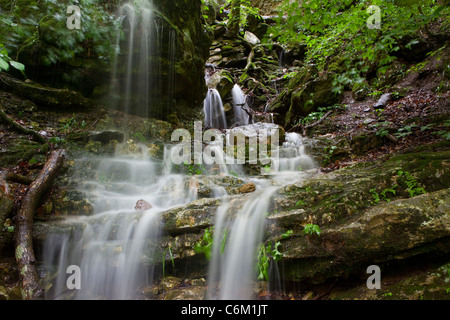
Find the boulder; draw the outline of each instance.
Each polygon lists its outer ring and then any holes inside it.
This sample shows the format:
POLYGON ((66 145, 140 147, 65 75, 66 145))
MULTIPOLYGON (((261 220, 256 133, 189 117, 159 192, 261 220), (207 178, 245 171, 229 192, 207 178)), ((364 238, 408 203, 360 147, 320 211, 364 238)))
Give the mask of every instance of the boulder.
POLYGON ((324 107, 331 106, 340 102, 342 97, 342 95, 333 92, 333 75, 325 74, 298 87, 292 92, 290 106, 289 110, 286 116, 284 126, 287 127, 294 124, 299 118, 306 116, 310 113, 315 111, 320 107, 324 107))
POLYGON ((141 199, 142 200, 137 201, 135 208, 135 210, 148 210, 152 208, 152 205, 146 201, 141 199))
POLYGON ((122 143, 124 140, 124 134, 123 132, 111 131, 101 131, 103 132, 93 133, 89 136, 92 141, 99 141, 103 144, 108 144, 113 140, 118 141, 116 142, 122 143))
POLYGON ((255 191, 256 189, 256 187, 254 183, 250 183, 246 184, 240 188, 240 192, 243 193, 250 193, 255 191))
POLYGON ((191 287, 176 289, 169 291, 165 297, 164 300, 202 300, 206 299, 207 289, 206 287, 198 286, 191 286, 191 287))
POLYGON ((0 88, 4 89, 5 91, 14 93, 19 96, 32 101, 38 105, 41 106, 56 108, 59 110, 66 109, 64 110, 81 109, 93 109, 97 104, 92 100, 88 99, 78 92, 66 89, 61 89, 53 88, 33 83, 24 82, 9 76, 4 73, 0 74, 0 88))
POLYGON ((346 276, 357 270, 375 264, 381 264, 393 260, 400 260, 410 258, 424 253, 446 254, 450 252, 449 240, 450 232, 450 188, 412 198, 393 201, 370 208, 361 215, 338 226, 323 230, 320 236, 310 238, 300 234, 283 241, 283 258, 290 262, 285 263, 286 277, 292 280, 300 281, 307 279, 312 282, 321 282, 331 277, 346 276))
POLYGON ((381 109, 386 107, 388 103, 392 100, 392 94, 390 93, 385 93, 387 94, 383 94, 379 99, 373 106, 374 109, 381 109))

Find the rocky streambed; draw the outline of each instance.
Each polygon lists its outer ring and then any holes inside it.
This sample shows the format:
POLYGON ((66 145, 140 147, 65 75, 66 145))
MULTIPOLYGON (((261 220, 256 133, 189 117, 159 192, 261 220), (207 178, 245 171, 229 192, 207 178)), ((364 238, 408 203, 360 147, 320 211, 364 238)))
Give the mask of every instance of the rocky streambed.
MULTIPOLYGON (((422 277, 433 266, 444 270, 449 256, 450 222, 449 211, 449 153, 440 149, 439 145, 433 145, 425 152, 410 152, 393 156, 387 161, 359 163, 326 174, 311 170, 295 183, 280 186, 271 198, 266 217, 264 243, 279 243, 277 249, 281 254, 281 259, 271 261, 277 268, 286 292, 275 289, 271 281, 254 282, 255 296, 265 298, 278 294, 277 298, 313 298, 318 296, 332 298, 390 298, 382 295, 380 290, 372 291, 363 286, 368 276, 366 270, 371 265, 379 265, 383 273, 395 278, 395 286, 404 281, 406 287, 415 281, 398 275, 411 274, 412 278, 422 277), (320 227, 320 234, 304 234, 306 225, 316 225, 320 227), (339 283, 331 294, 323 287, 335 282, 339 283), (415 263, 425 270, 421 273, 409 271, 415 263)), ((235 216, 248 200, 264 188, 257 184, 248 189, 254 176, 193 175, 184 177, 183 185, 186 190, 194 186, 198 191, 198 199, 162 212, 158 217, 161 232, 157 238, 148 239, 140 262, 155 266, 156 280, 151 286, 140 288, 141 297, 151 299, 206 299, 209 262, 203 251, 196 250, 196 245, 205 243, 205 234, 213 229, 218 208, 225 203, 230 203, 228 215, 235 216), (212 189, 218 186, 227 189, 222 197, 214 197, 212 189)), ((86 225, 83 220, 39 221, 35 224, 34 237, 39 248, 51 233, 72 234, 84 229, 86 225)), ((428 286, 422 286, 422 296, 445 299, 448 295, 443 281, 449 276, 442 272, 442 278, 435 273, 426 277, 430 283, 434 283, 433 291, 427 292, 428 286)), ((417 294, 417 290, 411 293, 403 287, 397 298, 408 299, 417 294)), ((98 224, 106 223, 103 217, 98 217, 98 224)), ((144 212, 136 211, 133 215, 142 216, 144 212)))

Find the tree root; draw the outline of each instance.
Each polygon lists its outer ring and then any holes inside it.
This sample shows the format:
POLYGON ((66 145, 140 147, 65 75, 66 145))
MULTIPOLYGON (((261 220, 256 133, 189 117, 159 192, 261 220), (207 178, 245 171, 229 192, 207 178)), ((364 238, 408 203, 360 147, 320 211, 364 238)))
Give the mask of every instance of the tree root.
POLYGON ((5 173, 4 179, 9 182, 13 182, 18 183, 24 185, 30 185, 33 181, 33 180, 25 176, 18 174, 9 172, 11 173, 5 173))
POLYGON ((33 239, 32 235, 33 223, 33 219, 36 208, 41 198, 52 184, 63 164, 64 160, 64 150, 54 150, 50 155, 44 167, 39 174, 35 181, 31 183, 22 201, 17 214, 17 222, 15 238, 15 256, 19 271, 19 276, 22 287, 22 292, 23 298, 27 300, 39 298, 43 296, 44 292, 40 284, 40 280, 38 276, 35 263, 36 263, 33 247, 33 239))
POLYGON ((300 129, 302 129, 302 135, 305 136, 306 136, 307 132, 307 130, 312 128, 320 124, 329 116, 334 112, 332 111, 328 111, 323 117, 317 121, 311 124, 304 126, 300 123, 297 125, 288 130, 288 132, 294 132, 300 129))

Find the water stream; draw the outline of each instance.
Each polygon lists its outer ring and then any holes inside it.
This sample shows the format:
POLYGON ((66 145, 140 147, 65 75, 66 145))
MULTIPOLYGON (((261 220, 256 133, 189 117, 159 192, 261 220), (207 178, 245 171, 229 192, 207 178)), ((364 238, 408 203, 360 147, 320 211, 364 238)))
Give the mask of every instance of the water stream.
MULTIPOLYGON (((143 154, 133 155, 120 155, 110 158, 87 158, 78 160, 78 167, 92 168, 88 177, 84 177, 80 189, 86 193, 87 198, 93 204, 95 215, 66 219, 67 224, 80 226, 71 234, 54 234, 49 236, 45 245, 44 260, 47 266, 58 266, 59 273, 54 285, 51 298, 60 296, 66 289, 67 274, 63 273, 69 265, 79 266, 82 271, 81 290, 74 291, 74 299, 131 299, 136 297, 137 288, 143 284, 151 285, 153 278, 153 266, 148 263, 152 254, 149 242, 161 235, 159 213, 176 206, 184 205, 196 199, 196 190, 189 187, 184 176, 167 172, 163 163, 158 163, 143 154), (135 210, 138 200, 143 200, 152 206, 147 210, 135 210)), ((87 170, 79 169, 83 174, 87 170)))
MULTIPOLYGON (((71 298, 76 299, 137 299, 140 288, 152 286, 155 276, 155 266, 161 261, 154 261, 154 244, 162 234, 161 213, 177 206, 184 206, 198 198, 192 175, 176 173, 171 163, 169 144, 165 147, 164 158, 160 160, 150 157, 147 147, 143 145, 130 151, 126 142, 118 145, 114 156, 91 156, 75 160, 78 168, 75 179, 80 182, 79 189, 93 205, 94 215, 68 218, 63 222, 73 227, 70 233, 55 233, 48 236, 43 252, 44 264, 53 278, 47 299, 71 298), (81 269, 81 290, 67 291, 67 268, 74 265, 81 269)), ((256 252, 263 239, 266 217, 271 208, 271 198, 281 186, 304 179, 315 169, 315 162, 305 151, 306 141, 299 134, 287 133, 285 142, 279 152, 273 154, 272 166, 277 169, 273 174, 264 176, 245 176, 242 164, 226 164, 229 157, 220 146, 210 146, 211 152, 215 153, 215 159, 223 159, 217 174, 224 175, 239 174, 239 178, 248 183, 255 183, 256 191, 249 195, 242 195, 238 211, 223 186, 212 186, 213 196, 221 198, 222 203, 217 210, 214 226, 216 239, 226 239, 226 245, 222 246, 222 241, 215 241, 208 274, 209 290, 208 295, 209 299, 253 299, 252 286, 256 278, 255 266, 256 252)), ((126 44, 128 54, 121 57, 126 70, 124 78, 119 78, 117 69, 122 66, 119 60, 115 61, 113 80, 121 88, 117 93, 124 96, 122 108, 125 113, 131 112, 131 107, 142 106, 141 114, 145 116, 152 115, 149 87, 158 87, 161 83, 148 76, 158 71, 159 66, 149 62, 148 56, 157 54, 158 30, 153 20, 154 12, 148 1, 138 1, 137 4, 124 4, 118 12, 127 22, 126 33, 127 37, 126 44), (144 103, 135 104, 135 98, 142 99, 144 103), (143 71, 136 73, 136 69, 143 71)), ((220 95, 216 89, 209 88, 204 103, 205 127, 224 129, 228 128, 220 95)), ((253 130, 256 124, 248 125, 248 118, 242 108, 245 104, 245 96, 237 84, 233 90, 236 124, 249 126, 238 129, 247 132, 253 130)), ((175 40, 172 34, 170 47, 175 47, 175 40)), ((173 78, 169 84, 169 92, 173 91, 173 78)), ((249 150, 255 149, 256 145, 250 145, 249 150)))
POLYGON ((209 89, 206 96, 204 103, 205 125, 208 128, 227 129, 227 123, 225 113, 221 96, 217 89, 209 89))
MULTIPOLYGON (((277 167, 277 171, 268 177, 254 177, 249 180, 256 184, 256 191, 245 202, 235 215, 229 213, 236 204, 232 201, 224 201, 221 206, 217 209, 214 227, 215 239, 213 245, 212 256, 208 272, 208 299, 229 299, 247 300, 255 298, 254 288, 257 275, 256 269, 257 261, 257 251, 262 242, 266 224, 266 218, 271 209, 271 198, 282 186, 300 181, 311 176, 315 172, 316 162, 305 151, 306 143, 310 143, 296 133, 287 133, 285 142, 280 150, 280 156, 272 159, 273 165, 277 167)), ((274 278, 280 282, 280 276, 277 272, 273 272, 274 278)))
POLYGON ((242 125, 241 126, 249 124, 249 116, 244 109, 244 108, 248 108, 246 101, 246 96, 239 85, 235 84, 232 90, 232 95, 234 108, 234 112, 235 122, 238 125, 242 125))

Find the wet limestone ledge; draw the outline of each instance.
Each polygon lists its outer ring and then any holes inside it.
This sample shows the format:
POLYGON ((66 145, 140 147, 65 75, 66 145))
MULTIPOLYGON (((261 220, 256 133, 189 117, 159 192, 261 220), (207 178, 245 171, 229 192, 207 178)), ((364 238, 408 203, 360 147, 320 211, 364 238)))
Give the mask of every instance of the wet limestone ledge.
MULTIPOLYGON (((337 277, 346 277, 351 274, 364 272, 369 265, 385 263, 391 261, 398 261, 426 254, 433 254, 437 256, 448 257, 450 250, 450 188, 406 199, 402 199, 383 203, 368 209, 361 215, 337 225, 327 228, 323 228, 320 236, 314 235, 307 236, 301 233, 296 233, 288 239, 281 240, 286 279, 297 281, 306 281, 314 283, 320 283, 330 278, 337 277)), ((279 219, 283 221, 282 215, 279 219)))

